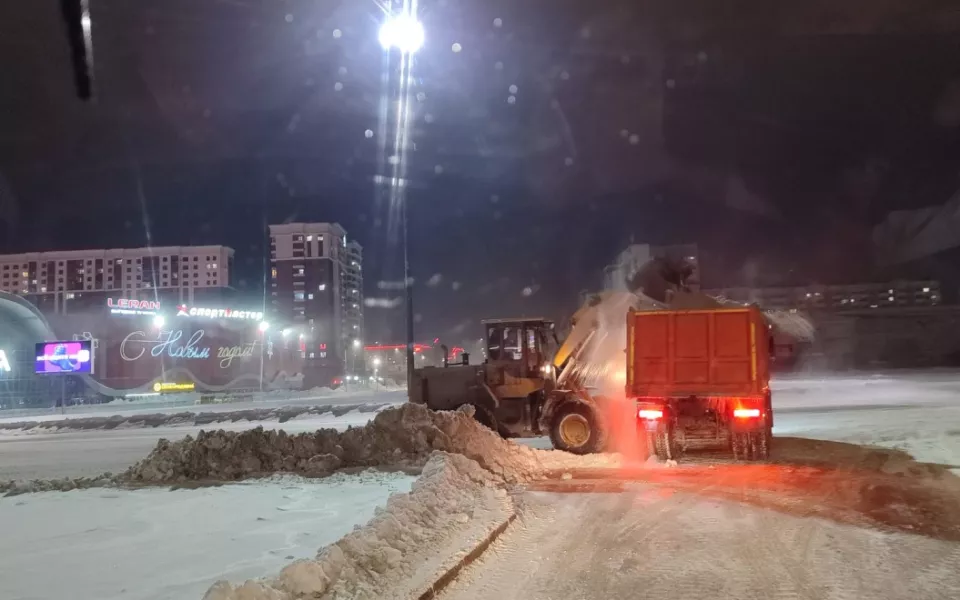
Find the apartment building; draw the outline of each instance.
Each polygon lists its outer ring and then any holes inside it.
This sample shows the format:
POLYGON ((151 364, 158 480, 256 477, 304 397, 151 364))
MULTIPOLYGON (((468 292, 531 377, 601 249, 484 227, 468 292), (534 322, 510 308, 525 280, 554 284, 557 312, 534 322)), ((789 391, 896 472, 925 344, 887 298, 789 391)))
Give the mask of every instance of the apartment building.
POLYGON ((708 295, 727 298, 735 301, 753 303, 767 309, 846 310, 892 308, 899 307, 937 306, 943 302, 939 282, 930 280, 900 280, 892 282, 757 288, 728 288, 705 290, 708 295))
POLYGON ((105 299, 113 297, 127 299, 157 300, 171 304, 193 304, 222 299, 230 290, 234 251, 226 246, 212 245, 208 246, 177 246, 145 248, 80 250, 0 255, 0 291, 21 295, 47 314, 65 314, 88 308, 102 307, 105 299))
POLYGON ((348 241, 346 231, 337 223, 290 223, 270 226, 270 288, 272 312, 277 319, 292 322, 301 335, 304 358, 320 367, 342 370, 347 349, 362 345, 363 326, 362 245, 353 241, 348 241))

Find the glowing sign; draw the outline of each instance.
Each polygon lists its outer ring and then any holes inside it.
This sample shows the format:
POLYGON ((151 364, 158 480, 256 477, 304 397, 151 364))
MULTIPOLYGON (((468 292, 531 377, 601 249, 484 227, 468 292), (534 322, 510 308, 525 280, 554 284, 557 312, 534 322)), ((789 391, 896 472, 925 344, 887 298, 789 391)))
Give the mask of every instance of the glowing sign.
POLYGON ((93 361, 91 341, 55 341, 53 342, 43 342, 36 344, 35 365, 35 372, 40 374, 63 373, 92 373, 93 361))
POLYGON ((246 344, 229 347, 219 347, 216 357, 221 359, 219 364, 221 368, 225 369, 230 367, 235 358, 244 359, 252 357, 254 353, 255 342, 250 342, 246 344))
POLYGON ((148 339, 144 331, 135 331, 126 336, 120 344, 120 356, 124 361, 131 362, 138 360, 148 351, 143 346, 150 346, 149 354, 154 358, 165 355, 171 358, 194 359, 206 359, 210 357, 210 348, 198 346, 204 335, 204 330, 199 330, 193 333, 184 343, 180 341, 183 336, 183 330, 158 332, 156 339, 148 339))
POLYGON ((12 371, 11 367, 4 350, 0 349, 0 372, 8 373, 12 371))
POLYGON ((156 315, 160 309, 160 302, 156 301, 141 300, 121 298, 107 298, 107 306, 110 310, 110 314, 131 315, 156 315))
POLYGON ((264 316, 263 311, 254 311, 238 310, 227 308, 212 308, 190 307, 183 305, 179 305, 178 308, 177 316, 197 317, 201 317, 221 319, 232 319, 262 321, 264 316))
POLYGON ((163 393, 176 392, 195 391, 195 384, 192 382, 185 383, 163 382, 155 382, 153 386, 153 391, 163 393))

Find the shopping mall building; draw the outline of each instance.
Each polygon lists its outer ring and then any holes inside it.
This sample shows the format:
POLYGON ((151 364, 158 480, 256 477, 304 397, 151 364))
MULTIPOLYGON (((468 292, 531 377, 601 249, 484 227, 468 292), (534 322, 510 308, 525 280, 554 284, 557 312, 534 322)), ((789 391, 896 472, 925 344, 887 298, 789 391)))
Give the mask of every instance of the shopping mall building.
POLYGON ((266 324, 263 311, 227 306, 197 306, 115 297, 105 298, 102 305, 64 314, 45 314, 21 296, 0 292, 0 402, 4 406, 45 405, 60 396, 97 398, 156 393, 158 387, 180 390, 187 388, 210 392, 259 389, 263 380, 265 387, 287 387, 283 381, 302 372, 302 360, 307 348, 306 336, 292 328, 266 324), (83 352, 84 360, 74 365, 75 371, 44 367, 45 348, 55 341, 63 342, 59 351, 83 352))

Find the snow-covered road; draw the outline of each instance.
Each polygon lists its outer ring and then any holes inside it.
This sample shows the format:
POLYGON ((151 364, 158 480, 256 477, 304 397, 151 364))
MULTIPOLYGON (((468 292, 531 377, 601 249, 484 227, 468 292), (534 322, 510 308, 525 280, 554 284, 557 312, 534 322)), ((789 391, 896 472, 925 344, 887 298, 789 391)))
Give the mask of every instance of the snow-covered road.
POLYGON ((632 484, 617 494, 565 494, 528 491, 523 498, 526 508, 521 518, 440 596, 445 600, 533 600, 649 597, 662 600, 716 597, 742 600, 799 599, 951 600, 960 597, 960 544, 911 534, 878 531, 808 516, 800 516, 735 502, 676 491, 667 486, 632 484))
POLYGON ((391 493, 409 491, 413 476, 369 472, 358 475, 338 475, 318 482, 290 477, 190 490, 147 489, 132 491, 97 489, 64 493, 48 492, 0 499, 0 598, 7 600, 47 600, 55 598, 82 600, 199 600, 217 579, 240 580, 271 575, 295 558, 313 557, 318 549, 350 532, 354 525, 367 522, 391 493))

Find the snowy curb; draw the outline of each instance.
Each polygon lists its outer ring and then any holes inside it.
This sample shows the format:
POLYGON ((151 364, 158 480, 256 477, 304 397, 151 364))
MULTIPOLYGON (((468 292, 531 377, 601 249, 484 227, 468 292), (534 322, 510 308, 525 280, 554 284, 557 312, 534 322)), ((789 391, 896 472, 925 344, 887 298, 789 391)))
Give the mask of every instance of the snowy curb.
POLYGON ((409 493, 393 495, 371 521, 338 541, 321 549, 314 560, 298 560, 285 567, 276 577, 249 581, 235 586, 225 581, 218 582, 204 595, 204 600, 291 600, 303 598, 429 598, 452 580, 462 567, 473 561, 515 517, 513 502, 496 478, 473 461, 461 455, 435 452, 409 493))
POLYGON ((517 519, 517 514, 514 510, 508 518, 465 556, 443 574, 424 592, 419 596, 417 600, 430 600, 434 598, 456 579, 460 572, 479 558, 506 530, 517 519))

